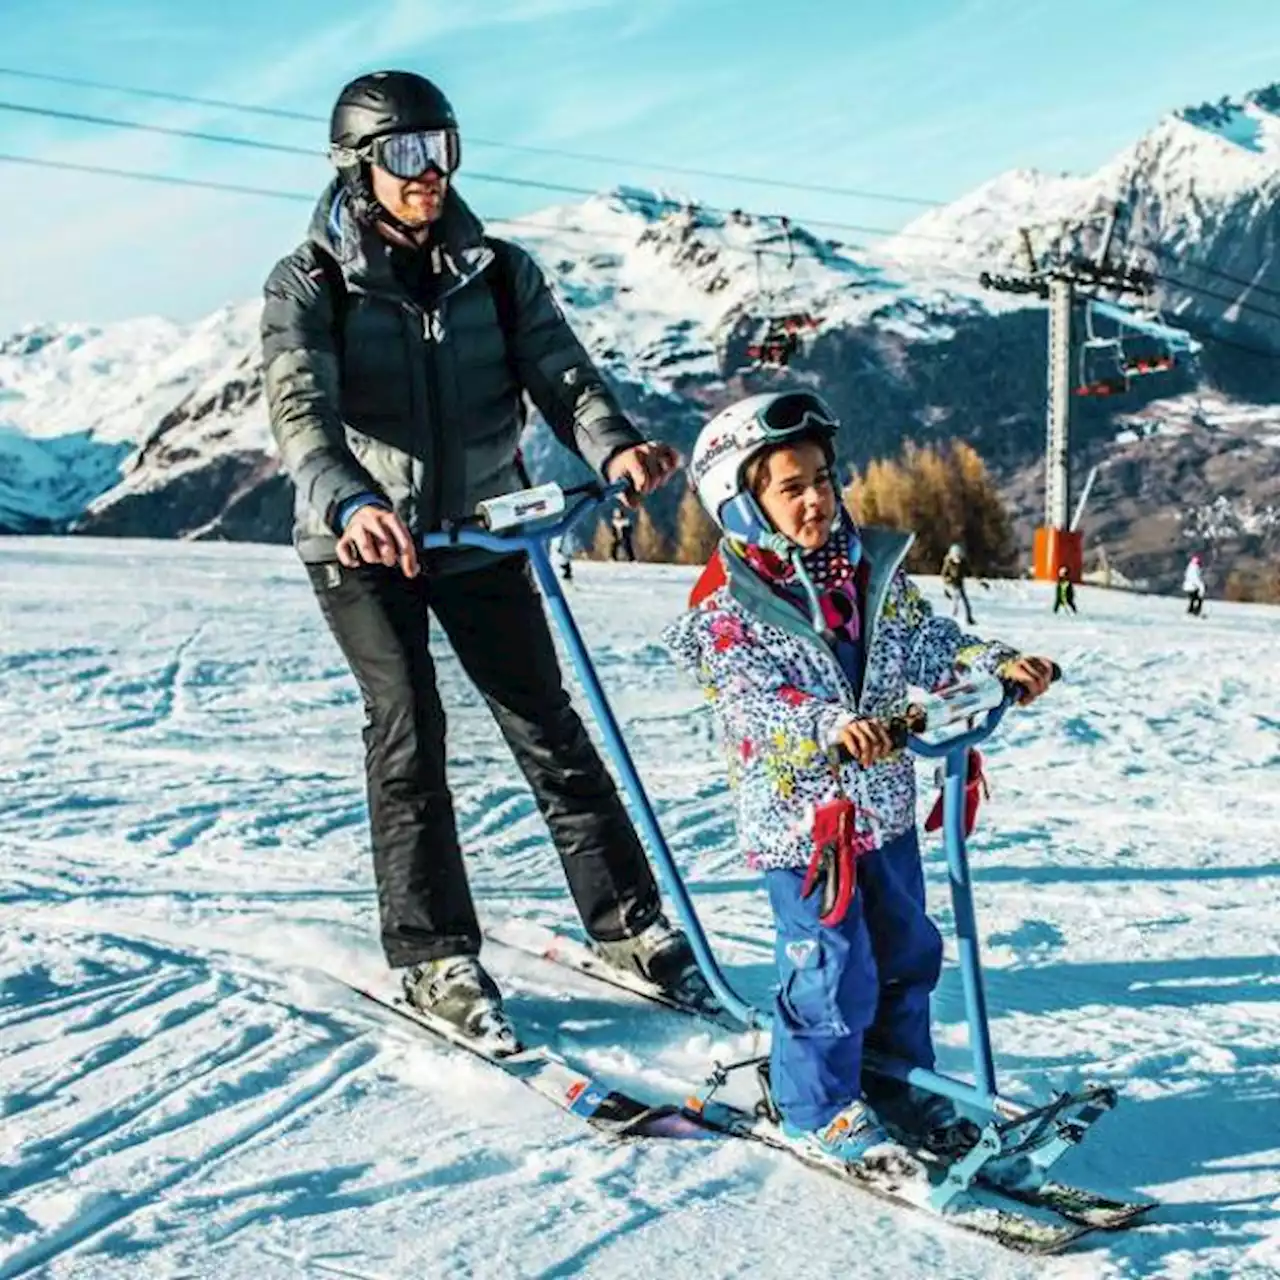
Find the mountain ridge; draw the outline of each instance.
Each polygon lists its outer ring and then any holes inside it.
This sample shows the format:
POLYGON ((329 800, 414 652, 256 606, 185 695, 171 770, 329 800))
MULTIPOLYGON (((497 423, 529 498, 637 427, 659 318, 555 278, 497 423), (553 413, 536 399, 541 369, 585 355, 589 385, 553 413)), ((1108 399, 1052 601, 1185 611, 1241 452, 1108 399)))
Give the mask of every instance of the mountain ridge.
MULTIPOLYGON (((1036 251, 1096 252, 1106 216, 1122 203, 1115 244, 1120 258, 1153 270, 1159 281, 1145 305, 1208 339, 1198 367, 1136 384, 1122 403, 1073 405, 1073 479, 1077 491, 1090 466, 1102 467, 1084 526, 1097 519, 1112 563, 1166 587, 1192 544, 1263 560, 1280 552, 1280 534, 1269 524, 1280 452, 1268 407, 1280 399, 1274 351, 1280 350, 1280 84, 1230 100, 1176 110, 1090 175, 1056 177, 1031 170, 1006 171, 944 207, 927 211, 876 247, 827 239, 779 215, 707 209, 685 198, 627 186, 489 229, 519 241, 538 259, 571 322, 641 427, 687 448, 705 415, 741 393, 797 382, 820 389, 843 420, 841 450, 855 465, 898 450, 903 440, 970 439, 1009 491, 1024 540, 1038 517, 1034 495, 1044 415, 1044 312, 1036 300, 982 291, 978 271, 1021 267, 1020 227, 1031 227, 1036 251), (785 315, 795 320, 801 347, 785 371, 753 369, 747 348, 785 315), (1171 512, 1168 482, 1112 487, 1108 467, 1127 474, 1134 456, 1149 457, 1154 472, 1175 453, 1188 508, 1171 512), (1160 554, 1141 536, 1131 549, 1115 511, 1130 510, 1129 526, 1147 523, 1158 507, 1171 541, 1160 554), (1208 479, 1220 450, 1253 451, 1251 467, 1217 466, 1226 488, 1213 492, 1208 479), (1255 514, 1237 525, 1190 514, 1223 506, 1255 514), (1188 427, 1187 397, 1201 393, 1205 428, 1188 427)), ((192 326, 147 318, 114 326, 30 325, 0 342, 0 530, 281 541, 289 535, 289 494, 267 426, 257 342, 257 301, 226 306, 192 326)), ((569 479, 582 472, 535 420, 525 450, 536 477, 569 479)), ((677 493, 654 503, 659 523, 670 523, 677 493)))

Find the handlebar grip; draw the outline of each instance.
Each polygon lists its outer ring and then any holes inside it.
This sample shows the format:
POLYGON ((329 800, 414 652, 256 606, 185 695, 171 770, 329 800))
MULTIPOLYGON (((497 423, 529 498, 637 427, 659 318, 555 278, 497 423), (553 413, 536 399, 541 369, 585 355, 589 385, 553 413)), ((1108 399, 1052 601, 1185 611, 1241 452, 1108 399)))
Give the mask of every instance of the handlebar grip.
MULTIPOLYGON (((1009 696, 1016 701, 1020 700, 1019 695, 1025 686, 1015 680, 1001 679, 1003 684, 1009 696)), ((1050 661, 1050 682, 1054 683, 1062 678, 1063 672, 1058 663, 1050 661)))

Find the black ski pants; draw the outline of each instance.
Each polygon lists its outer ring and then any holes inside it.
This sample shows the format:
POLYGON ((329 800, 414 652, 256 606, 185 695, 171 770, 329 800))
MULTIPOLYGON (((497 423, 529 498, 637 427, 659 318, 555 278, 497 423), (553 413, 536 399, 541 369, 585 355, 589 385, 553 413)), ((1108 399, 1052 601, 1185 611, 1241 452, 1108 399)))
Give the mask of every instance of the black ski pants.
POLYGON ((531 788, 561 858, 572 894, 589 934, 606 942, 637 934, 659 910, 659 890, 613 782, 566 694, 546 617, 525 556, 519 554, 455 575, 406 579, 397 567, 366 566, 353 570, 330 563, 307 566, 321 610, 360 687, 366 711, 365 759, 372 846, 384 951, 393 968, 450 955, 479 953, 481 934, 463 863, 446 775, 446 720, 428 647, 429 609, 443 628, 467 676, 483 696, 531 788))

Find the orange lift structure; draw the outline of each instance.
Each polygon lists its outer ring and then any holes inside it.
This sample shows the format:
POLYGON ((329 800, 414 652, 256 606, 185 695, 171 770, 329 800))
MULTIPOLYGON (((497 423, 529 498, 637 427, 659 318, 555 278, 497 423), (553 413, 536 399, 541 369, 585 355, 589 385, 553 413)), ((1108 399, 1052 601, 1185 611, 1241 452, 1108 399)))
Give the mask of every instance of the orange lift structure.
POLYGON ((1111 211, 1094 260, 1070 256, 1043 267, 1037 263, 1027 230, 1019 232, 1028 269, 1024 275, 1008 276, 983 272, 979 279, 982 286, 1006 292, 1033 294, 1048 302, 1048 361, 1045 462, 1045 511, 1043 524, 1034 532, 1033 571, 1038 580, 1055 581, 1064 566, 1073 582, 1081 581, 1084 548, 1078 526, 1096 470, 1091 473, 1073 519, 1069 519, 1070 415, 1073 391, 1077 395, 1111 395, 1126 392, 1132 377, 1166 371, 1176 366, 1175 352, 1193 353, 1199 346, 1188 333, 1165 324, 1149 301, 1146 310, 1132 310, 1095 296, 1100 288, 1121 295, 1138 292, 1150 300, 1152 280, 1148 273, 1133 268, 1108 266, 1107 260, 1120 208, 1111 211), (1117 366, 1113 376, 1089 379, 1082 375, 1077 386, 1072 387, 1073 319, 1078 300, 1084 303, 1089 338, 1085 346, 1113 348, 1117 366), (1160 343, 1160 354, 1131 360, 1124 353, 1122 334, 1127 329, 1160 343), (1094 316, 1115 323, 1116 337, 1101 339, 1094 334, 1094 316))

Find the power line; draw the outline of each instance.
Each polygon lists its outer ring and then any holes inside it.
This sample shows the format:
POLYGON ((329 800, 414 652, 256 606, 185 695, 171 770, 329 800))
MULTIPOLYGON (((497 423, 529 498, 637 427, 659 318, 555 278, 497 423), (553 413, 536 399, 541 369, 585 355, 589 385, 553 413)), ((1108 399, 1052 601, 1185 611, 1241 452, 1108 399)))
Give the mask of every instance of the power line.
MULTIPOLYGON (((295 155, 311 159, 325 159, 325 153, 314 149, 272 142, 268 140, 168 126, 79 112, 0 101, 0 110, 83 124, 127 130, 222 145, 227 145, 282 154, 295 155)), ((488 181, 521 187, 547 190, 565 194, 589 196, 596 194, 593 189, 529 179, 515 178, 468 171, 468 180, 488 181)))
MULTIPOLYGON (((313 204, 317 197, 306 193, 163 174, 0 153, 0 162, 178 186, 313 204)), ((503 218, 484 218, 488 224, 596 238, 632 239, 626 233, 561 224, 554 225, 540 224, 530 216, 503 218)), ((1152 273, 1152 279, 1186 292, 1197 293, 1220 302, 1254 312, 1280 323, 1280 314, 1264 307, 1169 276, 1152 273)), ((785 251, 721 244, 718 251, 752 257, 792 257, 785 251)), ((1215 334, 1201 333, 1213 341, 1257 355, 1275 358, 1278 353, 1238 342, 1215 334)), ((968 279, 967 274, 953 265, 949 268, 935 267, 930 274, 947 274, 959 279, 968 279)), ((1179 317, 1179 326, 1197 333, 1179 317)), ((845 248, 837 242, 831 242, 832 248, 845 248)), ((954 239, 948 242, 961 245, 963 241, 954 239)))
MULTIPOLYGON (((318 196, 312 194, 150 172, 0 153, 0 162, 71 172, 90 174, 185 187, 272 198, 314 204, 318 196)), ((591 239, 610 238, 630 242, 634 239, 625 232, 599 228, 590 229, 570 224, 548 224, 535 221, 536 215, 519 215, 511 217, 486 217, 482 220, 490 226, 508 226, 529 231, 542 231, 591 239)), ((748 257, 792 259, 785 250, 725 244, 716 247, 720 252, 748 257)), ((834 241, 833 248, 845 248, 834 241)))
MULTIPOLYGON (((222 145, 229 145, 277 153, 293 154, 315 159, 323 153, 304 148, 235 135, 225 135, 78 112, 0 101, 0 110, 104 127, 117 128, 222 145)), ((587 197, 599 194, 594 188, 466 170, 466 180, 587 197)), ((814 218, 806 220, 807 225, 882 237, 900 236, 948 244, 959 243, 955 238, 840 221, 814 218)), ((698 203, 696 207, 704 212, 725 216, 744 213, 761 220, 780 216, 742 209, 730 209, 698 203)), ((659 198, 655 204, 674 209, 686 207, 684 202, 659 198)))
POLYGON ((84 78, 33 71, 9 67, 0 67, 0 75, 32 81, 114 92, 132 96, 192 105, 209 107, 276 118, 308 122, 323 122, 321 117, 287 109, 240 103, 217 99, 105 82, 84 78))
MULTIPOLYGON (((552 147, 505 142, 466 134, 466 144, 562 158, 735 182, 748 185, 862 199, 922 207, 938 207, 946 202, 933 199, 825 184, 816 184, 666 163, 624 158, 552 147)), ((7 67, 0 67, 0 75, 28 80, 106 91, 158 100, 310 123, 328 123, 327 117, 292 110, 237 102, 7 67)))
POLYGON ((1179 326, 1194 336, 1216 344, 1267 359, 1280 359, 1280 349, 1260 347, 1221 336, 1204 327, 1189 325, 1179 316, 1179 326))
MULTIPOLYGON (((314 202, 315 196, 305 193, 188 178, 175 175, 152 173, 21 156, 0 152, 0 162, 143 181, 155 183, 309 203, 314 202)), ((532 221, 531 217, 484 219, 488 224, 596 238, 607 237, 630 240, 624 233, 562 224, 550 226, 532 221)), ((1280 359, 1280 350, 1259 347, 1222 336, 1203 327, 1191 325, 1179 316, 1178 325, 1193 335, 1226 347, 1262 358, 1280 359)), ((720 247, 723 252, 746 254, 762 253, 768 256, 785 256, 775 251, 750 249, 726 245, 720 247)), ((970 280, 968 275, 954 267, 937 267, 930 274, 970 280)), ((1156 277, 1177 287, 1198 292, 1208 292, 1169 277, 1156 277)), ((1221 300, 1234 301, 1221 295, 1209 294, 1221 300)))
POLYGON ((1155 245, 1142 244, 1135 246, 1140 252, 1147 252, 1153 256, 1176 265, 1195 269, 1249 289, 1280 299, 1280 290, 1263 285, 1244 277, 1223 270, 1200 261, 1184 258, 1173 252, 1155 245))
POLYGON ((224 145, 238 146, 279 153, 299 155, 314 159, 323 156, 320 151, 241 136, 219 134, 71 111, 0 101, 0 110, 78 123, 109 127, 224 145))
POLYGON ((1197 293, 1240 309, 1254 312, 1280 323, 1280 313, 1250 302, 1195 285, 1177 278, 1156 273, 1151 273, 1151 278, 1186 292, 1197 293))
MULTIPOLYGON (((944 201, 833 185, 804 183, 732 172, 637 160, 557 148, 504 142, 468 135, 467 143, 519 152, 739 182, 746 185, 882 201, 922 207, 940 207, 944 201)), ((312 113, 64 75, 0 66, 0 76, 102 91, 280 119, 325 124, 327 118, 312 113)), ((236 145, 312 157, 321 153, 262 140, 173 129, 142 123, 3 103, 0 107, 84 122, 160 133, 229 145, 236 145)), ((1280 299, 1280 291, 1197 260, 1188 260, 1154 245, 1141 245, 1136 248, 1180 266, 1201 271, 1246 288, 1280 299)), ((467 178, 579 196, 597 195, 595 189, 470 171, 467 178)), ((886 237, 896 235, 942 243, 962 243, 959 239, 818 219, 805 220, 810 225, 886 237)), ((709 212, 724 214, 726 210, 698 205, 709 212)))
POLYGON ((161 174, 21 156, 7 153, 0 153, 0 162, 145 181, 288 200, 314 202, 315 197, 299 193, 161 174))
MULTIPOLYGON (((317 197, 313 194, 166 174, 0 153, 0 162, 61 171, 82 173, 192 188, 263 197, 302 203, 314 203, 317 197)), ((623 232, 600 228, 586 228, 563 223, 553 225, 535 221, 536 214, 502 218, 484 217, 486 223, 533 231, 582 236, 590 239, 609 238, 629 241, 633 238, 623 232)), ((721 252, 748 257, 791 258, 790 254, 783 250, 726 244, 715 247, 721 252)), ((1203 293, 1220 301, 1235 303, 1235 299, 1166 276, 1154 276, 1159 280, 1185 290, 1203 293)), ((956 279, 970 280, 968 275, 956 262, 931 266, 930 276, 948 275, 956 279)), ((1240 303, 1269 317, 1280 321, 1280 316, 1251 304, 1240 303)), ((848 248, 838 242, 828 242, 833 249, 848 248)), ((970 259, 976 272, 983 259, 970 259)), ((957 239, 949 242, 958 245, 965 243, 957 239)))

